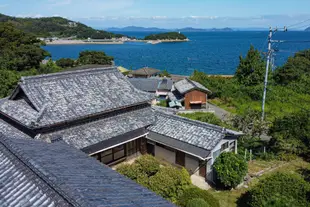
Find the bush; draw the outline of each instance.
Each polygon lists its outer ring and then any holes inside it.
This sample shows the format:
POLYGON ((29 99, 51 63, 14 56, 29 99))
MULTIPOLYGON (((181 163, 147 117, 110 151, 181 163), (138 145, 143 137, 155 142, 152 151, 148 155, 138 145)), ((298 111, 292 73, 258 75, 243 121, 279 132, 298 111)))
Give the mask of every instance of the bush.
POLYGON ((158 160, 154 157, 151 155, 146 155, 139 157, 135 162, 136 166, 137 164, 138 166, 143 173, 144 173, 149 177, 155 175, 160 169, 160 164, 158 160))
POLYGON ((295 199, 284 196, 282 196, 278 194, 271 196, 268 200, 264 201, 262 207, 289 207, 296 206, 295 203, 296 203, 295 199))
POLYGON ((217 174, 217 178, 218 184, 222 185, 227 188, 231 188, 235 187, 239 184, 241 183, 247 172, 247 162, 240 156, 231 152, 225 153, 227 152, 224 152, 216 159, 214 164, 214 168, 217 174))
POLYGON ((76 62, 72 59, 68 58, 62 58, 56 61, 56 65, 63 68, 73 67, 75 63, 76 62))
MULTIPOLYGON (((247 206, 254 207, 258 207, 265 206, 269 202, 282 203, 284 197, 290 200, 294 199, 294 206, 310 206, 309 200, 307 200, 307 196, 310 192, 310 187, 308 183, 299 175, 295 174, 283 173, 276 173, 262 180, 256 185, 245 195, 244 194, 245 200, 243 201, 247 206), (271 195, 278 195, 275 197, 271 197, 271 195)), ((243 197, 239 199, 244 199, 243 197)))
POLYGON ((187 203, 186 207, 209 207, 208 203, 204 200, 200 198, 196 198, 191 200, 187 203))
POLYGON ((138 177, 144 177, 143 172, 142 172, 140 167, 136 164, 122 164, 117 168, 117 172, 118 172, 123 175, 124 175, 132 180, 137 181, 138 177))
POLYGON ((185 207, 190 201, 196 198, 199 198, 204 200, 208 205, 208 206, 215 207, 219 207, 219 201, 211 194, 208 191, 200 189, 201 188, 196 187, 192 186, 194 187, 187 188, 184 192, 179 198, 178 201, 178 205, 182 206, 180 207, 185 207))
POLYGON ((186 187, 187 188, 191 183, 190 176, 188 172, 183 168, 182 170, 172 167, 162 167, 154 176, 150 177, 149 182, 149 186, 151 190, 172 202, 176 202, 178 197, 182 194, 186 187))

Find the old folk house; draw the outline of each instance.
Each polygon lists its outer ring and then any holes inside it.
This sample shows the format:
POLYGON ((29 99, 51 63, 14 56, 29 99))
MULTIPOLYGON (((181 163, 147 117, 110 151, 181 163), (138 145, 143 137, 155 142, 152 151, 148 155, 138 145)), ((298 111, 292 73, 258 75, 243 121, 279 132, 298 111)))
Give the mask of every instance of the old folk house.
POLYGON ((108 67, 64 72, 46 75, 23 77, 14 91, 9 97, 0 100, 0 120, 2 125, 0 131, 9 138, 11 134, 21 133, 30 138, 52 144, 63 143, 79 150, 96 159, 101 163, 111 166, 143 154, 148 153, 179 166, 184 166, 188 171, 209 181, 213 181, 212 165, 217 156, 224 151, 236 151, 238 137, 242 134, 224 128, 179 117, 169 110, 151 106, 150 102, 154 97, 150 93, 144 92, 136 88, 114 67, 108 67))
POLYGON ((187 78, 186 77, 185 79, 178 81, 173 84, 172 89, 170 93, 168 93, 169 105, 172 108, 179 108, 183 106, 184 106, 185 109, 204 109, 206 108, 207 98, 211 93, 211 91, 199 83, 191 80, 187 78))

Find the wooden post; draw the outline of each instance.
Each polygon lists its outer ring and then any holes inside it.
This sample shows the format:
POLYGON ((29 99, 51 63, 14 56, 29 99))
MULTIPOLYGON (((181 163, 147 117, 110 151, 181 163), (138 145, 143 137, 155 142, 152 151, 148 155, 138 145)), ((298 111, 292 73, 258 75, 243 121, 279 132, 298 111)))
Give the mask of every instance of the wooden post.
POLYGON ((245 155, 244 159, 247 160, 247 149, 245 149, 245 155))
POLYGON ((250 163, 252 160, 252 149, 250 149, 250 163))

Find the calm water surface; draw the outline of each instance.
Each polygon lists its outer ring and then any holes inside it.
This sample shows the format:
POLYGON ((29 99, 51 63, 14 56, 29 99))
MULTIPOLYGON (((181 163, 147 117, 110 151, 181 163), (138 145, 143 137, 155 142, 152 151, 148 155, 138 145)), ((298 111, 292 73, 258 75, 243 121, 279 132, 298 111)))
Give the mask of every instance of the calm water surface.
MULTIPOLYGON (((53 59, 66 58, 77 58, 80 51, 87 50, 97 50, 106 52, 109 55, 114 57, 116 64, 128 68, 137 69, 146 66, 162 69, 167 69, 171 74, 190 75, 196 69, 209 74, 234 74, 239 61, 239 55, 245 55, 251 44, 260 50, 266 51, 267 45, 266 41, 268 32, 194 32, 190 33, 183 33, 192 41, 180 43, 163 43, 154 45, 142 43, 126 43, 122 45, 51 45, 43 47, 52 54, 53 59)), ((305 40, 310 40, 310 32, 291 32, 283 33, 279 32, 274 35, 274 39, 293 41, 299 41, 298 42, 275 43, 274 46, 278 51, 275 56, 275 62, 278 66, 284 63, 285 60, 299 50, 310 48, 310 43, 300 42, 305 40)), ((149 32, 122 32, 124 34, 141 38, 149 34, 149 32)))

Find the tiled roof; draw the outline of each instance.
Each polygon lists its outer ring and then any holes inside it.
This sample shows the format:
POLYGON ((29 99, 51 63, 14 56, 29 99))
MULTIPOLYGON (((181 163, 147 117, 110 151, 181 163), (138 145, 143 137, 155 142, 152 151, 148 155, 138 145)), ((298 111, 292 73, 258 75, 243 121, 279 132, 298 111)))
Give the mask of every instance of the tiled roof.
POLYGON ((152 192, 119 174, 96 160, 62 142, 50 144, 37 140, 8 138, 0 134, 0 206, 18 206, 22 207, 27 206, 58 206, 101 207, 171 207, 175 206, 152 192))
POLYGON ((25 125, 35 127, 47 126, 66 121, 69 121, 108 111, 115 110, 129 106, 146 102, 153 98, 151 95, 142 91, 138 90, 130 84, 126 77, 121 74, 115 67, 108 68, 99 68, 66 72, 44 75, 29 77, 23 77, 17 88, 9 100, 5 100, 0 107, 1 112, 11 116, 18 121, 25 125))
POLYGON ((153 75, 161 72, 160 71, 160 70, 152 68, 146 67, 143 68, 131 71, 131 74, 138 75, 147 75, 145 76, 153 75))
POLYGON ((188 79, 189 78, 186 78, 182 80, 177 82, 173 85, 176 87, 174 88, 180 92, 178 93, 184 94, 194 89, 197 89, 203 91, 207 93, 210 93, 211 91, 199 83, 188 79))
MULTIPOLYGON (((80 125, 79 125, 61 130, 52 133, 39 135, 38 139, 46 140, 50 142, 54 139, 60 138, 69 144, 79 149, 91 146, 107 140, 122 134, 125 134, 129 132, 149 126, 155 122, 155 117, 154 113, 150 107, 145 107, 136 109, 120 114, 116 114, 113 116, 101 119, 80 125)), ((134 138, 133 136, 128 138, 134 138)))
POLYGON ((12 137, 18 138, 22 137, 24 138, 28 138, 32 139, 30 138, 32 137, 28 136, 21 131, 10 124, 6 122, 0 118, 0 133, 7 134, 5 135, 10 135, 12 137))
POLYGON ((157 90, 158 89, 165 90, 169 90, 170 91, 172 87, 173 81, 170 79, 151 78, 129 78, 128 80, 130 81, 132 85, 134 85, 137 89, 148 92, 154 92, 154 94, 157 90))
POLYGON ((149 131, 169 137, 195 146, 204 149, 208 150, 212 150, 225 136, 230 135, 238 135, 233 133, 235 131, 231 130, 227 131, 226 129, 215 125, 209 124, 203 122, 197 121, 192 120, 175 115, 165 113, 161 111, 156 111, 156 116, 157 120, 155 125, 148 127, 149 131))
POLYGON ((182 102, 184 100, 184 96, 181 94, 180 93, 178 90, 177 91, 175 87, 173 84, 171 92, 168 93, 169 100, 172 101, 177 101, 182 102))

